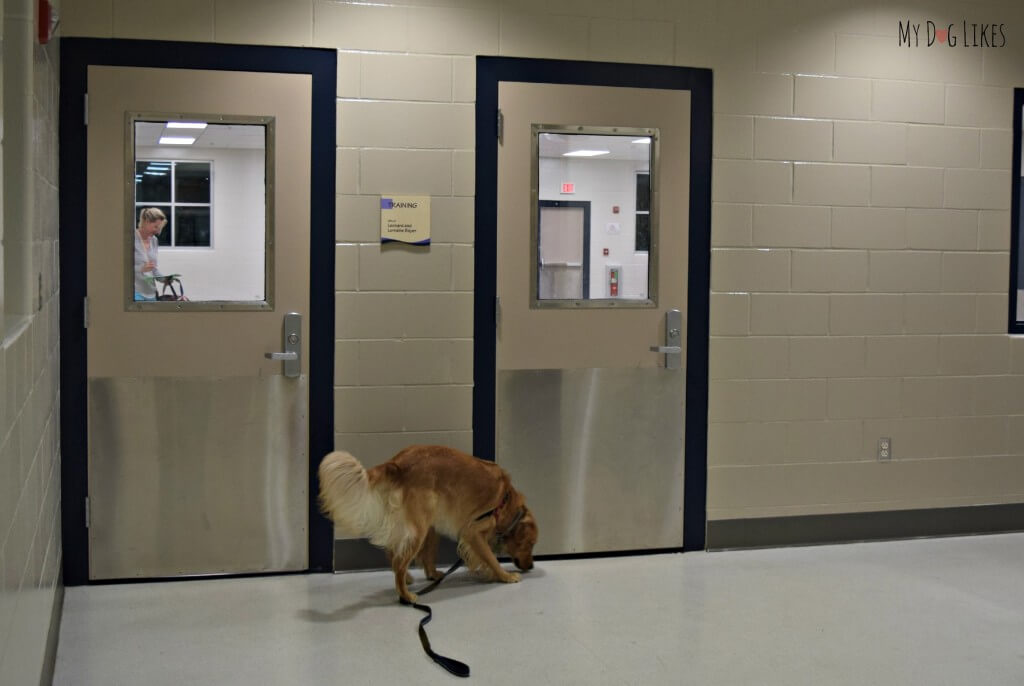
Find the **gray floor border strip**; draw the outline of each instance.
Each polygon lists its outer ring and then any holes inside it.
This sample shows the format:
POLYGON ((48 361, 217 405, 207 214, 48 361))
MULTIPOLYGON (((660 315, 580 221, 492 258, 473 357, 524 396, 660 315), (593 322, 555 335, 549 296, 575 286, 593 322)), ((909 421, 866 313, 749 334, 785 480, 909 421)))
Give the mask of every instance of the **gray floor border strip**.
MULTIPOLYGON (((943 508, 741 519, 711 520, 707 522, 707 549, 711 550, 829 544, 896 539, 1003 533, 1024 531, 1024 503, 943 508)), ((340 571, 390 569, 385 553, 362 539, 335 540, 335 570, 340 571)), ((438 562, 439 566, 455 559, 454 544, 442 538, 438 562)))
POLYGON ((707 522, 707 550, 822 544, 925 537, 953 536, 1024 531, 1024 503, 927 509, 742 519, 712 520, 707 522))

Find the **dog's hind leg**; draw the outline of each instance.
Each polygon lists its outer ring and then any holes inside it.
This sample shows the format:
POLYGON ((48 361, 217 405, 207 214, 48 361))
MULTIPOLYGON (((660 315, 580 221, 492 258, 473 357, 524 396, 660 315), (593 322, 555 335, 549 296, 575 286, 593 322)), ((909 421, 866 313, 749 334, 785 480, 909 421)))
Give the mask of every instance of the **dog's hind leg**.
POLYGON ((418 558, 427 579, 434 580, 441 578, 435 566, 436 562, 437 552, 440 538, 435 529, 431 526, 424 539, 418 554, 418 558))
MULTIPOLYGON (((389 565, 394 566, 394 556, 389 550, 387 553, 387 558, 389 565)), ((412 574, 407 572, 405 575, 406 583, 408 584, 413 582, 414 578, 412 574)))
POLYGON ((408 572, 408 567, 422 546, 427 532, 420 533, 410 529, 410 537, 405 539, 399 549, 392 552, 392 567, 394 574, 396 589, 400 597, 411 603, 416 602, 417 596, 408 589, 408 583, 411 578, 408 572))

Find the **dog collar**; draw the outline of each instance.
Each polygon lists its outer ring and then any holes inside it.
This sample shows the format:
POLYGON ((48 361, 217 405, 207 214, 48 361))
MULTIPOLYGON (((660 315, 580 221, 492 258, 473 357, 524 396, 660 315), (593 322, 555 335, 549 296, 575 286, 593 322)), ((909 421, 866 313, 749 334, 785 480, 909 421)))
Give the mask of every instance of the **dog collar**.
POLYGON ((504 532, 498 534, 498 540, 501 541, 509 535, 521 521, 525 515, 526 511, 525 507, 520 507, 515 516, 504 532))
POLYGON ((493 515, 496 515, 499 510, 506 505, 508 501, 511 493, 507 490, 499 505, 491 510, 485 512, 476 518, 476 521, 480 521, 489 517, 493 515))

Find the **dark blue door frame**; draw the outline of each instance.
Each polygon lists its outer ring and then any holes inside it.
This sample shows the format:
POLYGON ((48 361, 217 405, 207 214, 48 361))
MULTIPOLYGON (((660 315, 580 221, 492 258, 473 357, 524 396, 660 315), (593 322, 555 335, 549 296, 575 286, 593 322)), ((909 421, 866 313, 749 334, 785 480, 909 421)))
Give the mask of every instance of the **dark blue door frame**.
POLYGON ((709 69, 664 66, 481 56, 476 60, 476 162, 473 443, 476 456, 493 460, 495 444, 495 390, 496 348, 495 315, 497 248, 497 155, 498 85, 500 81, 687 90, 691 92, 690 153, 690 188, 686 394, 684 484, 684 523, 683 550, 704 550, 706 537, 708 377, 711 204, 712 75, 709 69))
POLYGON ((1022 122, 1024 115, 1024 88, 1014 88, 1012 164, 1011 223, 1010 289, 1009 296, 1008 329, 1009 334, 1024 334, 1024 323, 1017 319, 1019 283, 1024 272, 1024 248, 1021 244, 1022 219, 1021 214, 1024 204, 1024 184, 1021 180, 1022 154, 1022 122))
POLYGON ((333 525, 319 514, 316 500, 318 459, 333 447, 334 280, 336 79, 337 55, 335 50, 110 39, 64 38, 61 43, 59 162, 60 166, 60 355, 63 576, 65 585, 87 584, 89 555, 85 511, 87 491, 86 346, 82 303, 86 293, 86 130, 84 122, 88 66, 93 65, 311 74, 312 81, 311 160, 310 342, 309 415, 309 571, 332 572, 333 525))

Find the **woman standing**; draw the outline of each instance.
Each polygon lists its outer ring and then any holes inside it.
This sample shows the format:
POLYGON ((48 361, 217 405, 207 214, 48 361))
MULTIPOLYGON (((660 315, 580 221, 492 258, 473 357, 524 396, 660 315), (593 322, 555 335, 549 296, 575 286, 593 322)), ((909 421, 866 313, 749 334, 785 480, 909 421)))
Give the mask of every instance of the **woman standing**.
POLYGON ((161 276, 157 265, 158 253, 158 241, 157 237, 167 222, 164 212, 157 208, 144 208, 140 213, 137 230, 135 230, 134 249, 135 278, 134 283, 134 300, 155 301, 157 297, 156 285, 153 277, 161 276))

